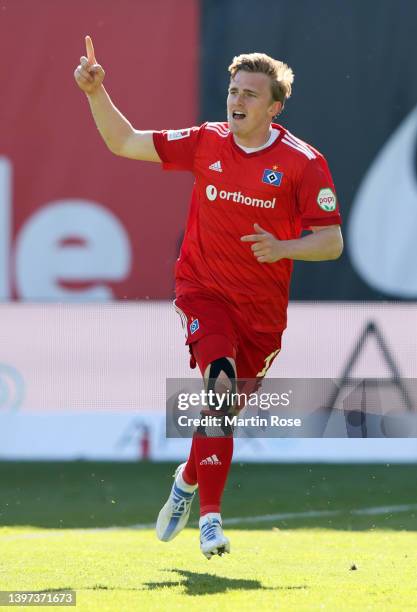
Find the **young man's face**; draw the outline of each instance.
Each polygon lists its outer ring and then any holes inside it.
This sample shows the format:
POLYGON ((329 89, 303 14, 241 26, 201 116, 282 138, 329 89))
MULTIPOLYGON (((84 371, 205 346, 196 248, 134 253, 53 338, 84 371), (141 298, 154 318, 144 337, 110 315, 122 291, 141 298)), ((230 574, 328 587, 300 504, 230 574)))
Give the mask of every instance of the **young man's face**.
POLYGON ((282 107, 281 102, 276 102, 272 99, 271 86, 271 80, 269 76, 262 73, 253 73, 242 70, 239 70, 230 82, 227 100, 227 111, 229 127, 232 133, 239 137, 245 137, 249 136, 253 133, 267 131, 274 116, 279 113, 282 107))

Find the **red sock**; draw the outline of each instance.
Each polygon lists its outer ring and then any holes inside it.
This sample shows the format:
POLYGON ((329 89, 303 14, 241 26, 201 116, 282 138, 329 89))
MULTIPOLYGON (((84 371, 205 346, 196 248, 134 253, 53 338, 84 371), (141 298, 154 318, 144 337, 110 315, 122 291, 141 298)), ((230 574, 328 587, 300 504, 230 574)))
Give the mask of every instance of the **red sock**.
POLYGON ((182 474, 184 481, 188 484, 192 485, 197 483, 197 473, 194 454, 195 444, 195 435, 192 440, 192 444, 191 446, 188 460, 182 474))
POLYGON ((225 486, 232 459, 233 451, 233 437, 210 437, 196 436, 193 439, 194 457, 194 465, 196 470, 199 489, 200 507, 200 515, 202 516, 210 512, 220 512, 221 499, 225 486))

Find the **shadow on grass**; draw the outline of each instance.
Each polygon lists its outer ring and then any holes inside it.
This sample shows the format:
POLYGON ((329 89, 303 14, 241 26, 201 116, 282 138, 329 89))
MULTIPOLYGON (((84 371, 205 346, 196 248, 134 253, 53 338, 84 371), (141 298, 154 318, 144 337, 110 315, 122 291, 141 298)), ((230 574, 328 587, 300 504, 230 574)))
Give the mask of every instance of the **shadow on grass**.
POLYGON ((223 593, 233 590, 260 590, 265 591, 304 590, 308 588, 307 585, 293 585, 269 587, 264 586, 260 581, 247 579, 236 579, 204 573, 178 569, 167 569, 165 572, 174 573, 182 577, 177 580, 176 579, 157 582, 149 582, 140 587, 109 587, 103 584, 98 584, 77 590, 81 591, 86 590, 130 591, 147 590, 151 591, 163 588, 174 588, 181 586, 185 588, 185 595, 194 596, 223 593))
POLYGON ((279 587, 265 587, 259 580, 241 579, 237 579, 197 572, 179 569, 166 570, 180 575, 182 579, 178 580, 145 583, 146 590, 154 590, 166 587, 173 587, 184 586, 187 595, 202 595, 223 593, 232 590, 263 590, 298 589, 307 589, 306 585, 279 587))

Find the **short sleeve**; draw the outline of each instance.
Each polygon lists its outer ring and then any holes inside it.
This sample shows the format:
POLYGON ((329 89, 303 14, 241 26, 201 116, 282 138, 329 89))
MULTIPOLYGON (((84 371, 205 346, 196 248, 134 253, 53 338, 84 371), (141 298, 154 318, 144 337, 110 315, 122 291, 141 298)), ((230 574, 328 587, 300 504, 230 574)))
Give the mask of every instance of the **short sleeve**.
POLYGON ((197 146, 200 134, 200 127, 192 127, 190 128, 175 130, 169 130, 155 131, 153 134, 154 145, 157 152, 162 161, 164 170, 187 170, 192 171, 194 166, 194 160, 197 146))
POLYGON ((339 206, 332 177, 326 161, 323 157, 316 157, 308 162, 303 173, 297 192, 297 204, 301 219, 301 225, 305 230, 312 226, 319 226, 336 225, 341 224, 341 216, 339 210, 339 206))

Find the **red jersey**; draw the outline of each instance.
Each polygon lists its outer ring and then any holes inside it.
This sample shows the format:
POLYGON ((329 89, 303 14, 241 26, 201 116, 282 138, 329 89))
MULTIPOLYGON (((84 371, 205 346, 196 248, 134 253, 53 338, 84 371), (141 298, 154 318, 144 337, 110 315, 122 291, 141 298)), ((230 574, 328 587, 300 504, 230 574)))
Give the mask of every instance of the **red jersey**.
POLYGON ((298 238, 302 230, 314 226, 341 224, 333 181, 326 160, 317 150, 294 136, 280 125, 271 124, 280 133, 271 145, 259 151, 247 153, 236 144, 227 124, 216 122, 186 129, 154 132, 154 144, 165 170, 190 170, 195 177, 185 235, 176 267, 176 295, 197 291, 213 293, 236 309, 252 329, 263 332, 282 331, 286 326, 286 318, 292 262, 286 258, 274 263, 259 263, 254 256, 249 243, 241 242, 241 236, 254 233, 253 226, 255 222, 281 240, 298 238))

